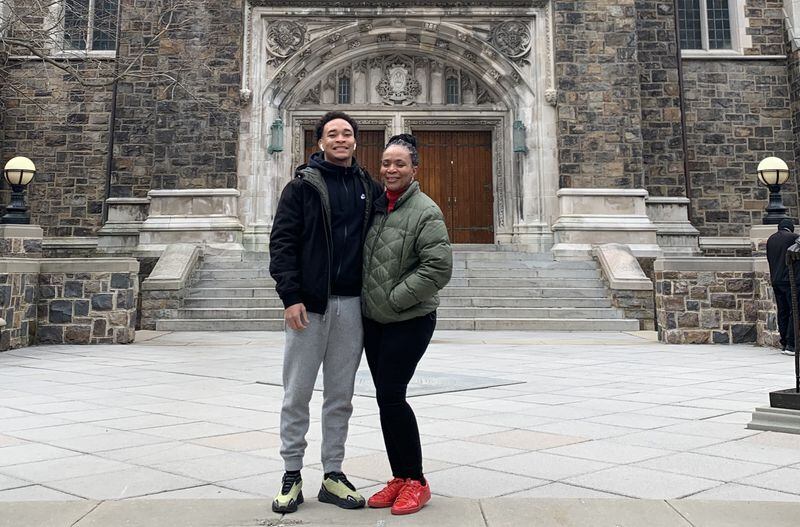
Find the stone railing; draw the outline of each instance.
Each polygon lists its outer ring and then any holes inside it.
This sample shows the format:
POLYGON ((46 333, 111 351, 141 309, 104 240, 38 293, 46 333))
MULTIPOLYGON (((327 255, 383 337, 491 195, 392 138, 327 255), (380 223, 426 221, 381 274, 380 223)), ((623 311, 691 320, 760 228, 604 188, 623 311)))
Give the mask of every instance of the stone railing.
POLYGON ((655 261, 656 303, 659 339, 667 343, 734 343, 757 342, 763 345, 775 345, 775 307, 772 299, 768 273, 763 270, 767 262, 761 258, 716 258, 704 257, 661 259, 655 261))
POLYGON ((0 351, 38 343, 47 344, 69 343, 74 344, 129 343, 134 341, 136 318, 136 300, 138 293, 138 263, 135 259, 104 258, 26 259, 16 258, 0 258, 0 299, 7 325, 0 330, 0 351))
POLYGON ((156 320, 176 318, 183 301, 183 294, 200 257, 201 248, 193 244, 172 244, 166 248, 147 279, 142 283, 141 316, 141 329, 156 330, 156 320))
POLYGON ((637 260, 627 246, 620 244, 605 244, 593 247, 593 254, 600 264, 604 279, 610 290, 612 298, 612 305, 623 310, 625 317, 639 320, 641 330, 655 330, 653 284, 643 271, 637 260))

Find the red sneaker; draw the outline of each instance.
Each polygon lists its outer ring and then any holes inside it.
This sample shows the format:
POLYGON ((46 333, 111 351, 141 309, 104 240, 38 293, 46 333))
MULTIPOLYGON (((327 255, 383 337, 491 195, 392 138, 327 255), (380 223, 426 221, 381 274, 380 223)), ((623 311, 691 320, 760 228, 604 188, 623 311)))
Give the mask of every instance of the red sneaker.
POLYGON ((368 502, 369 508, 382 508, 391 507, 402 489, 406 485, 406 480, 399 478, 395 478, 388 482, 386 487, 379 491, 369 498, 368 502))
POLYGON ((428 484, 422 485, 422 483, 416 480, 408 479, 400 492, 391 509, 391 513, 395 515, 400 515, 409 514, 417 512, 430 500, 431 496, 430 489, 428 484))

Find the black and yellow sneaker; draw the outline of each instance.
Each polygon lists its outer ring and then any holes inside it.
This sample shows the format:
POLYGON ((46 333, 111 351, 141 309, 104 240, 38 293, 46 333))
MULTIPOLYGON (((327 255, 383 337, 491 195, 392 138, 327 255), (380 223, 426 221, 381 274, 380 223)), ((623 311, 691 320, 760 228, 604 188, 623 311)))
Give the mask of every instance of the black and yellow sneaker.
POLYGON ((340 472, 331 472, 325 474, 317 499, 321 502, 333 504, 345 509, 357 509, 365 506, 366 500, 356 490, 353 484, 349 482, 346 476, 340 472))
POLYGON ((292 473, 286 472, 282 479, 282 487, 280 493, 274 500, 272 504, 272 510, 277 513, 291 513, 297 511, 298 505, 303 503, 302 484, 302 479, 299 473, 292 473))

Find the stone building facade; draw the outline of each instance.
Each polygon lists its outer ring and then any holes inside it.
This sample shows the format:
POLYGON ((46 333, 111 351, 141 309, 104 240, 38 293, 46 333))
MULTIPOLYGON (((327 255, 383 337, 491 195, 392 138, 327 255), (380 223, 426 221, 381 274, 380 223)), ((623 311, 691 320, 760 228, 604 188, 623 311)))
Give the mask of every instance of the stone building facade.
POLYGON ((593 243, 625 243, 640 260, 666 255, 749 255, 751 227, 760 224, 768 192, 756 183, 755 168, 762 157, 783 157, 793 174, 781 193, 792 217, 799 216, 796 160, 800 153, 800 8, 795 0, 410 0, 345 0, 332 4, 318 0, 126 0, 86 3, 96 11, 78 16, 58 10, 58 1, 41 13, 30 1, 1 1, 0 96, 0 159, 26 154, 40 169, 27 194, 33 220, 44 229, 44 252, 54 255, 97 253, 154 257, 173 242, 198 242, 224 251, 265 250, 280 189, 315 147, 309 133, 317 116, 334 107, 351 113, 362 123, 359 160, 373 166, 385 138, 405 130, 419 135, 423 149, 422 181, 445 213, 455 242, 509 244, 566 258, 590 258, 593 243))

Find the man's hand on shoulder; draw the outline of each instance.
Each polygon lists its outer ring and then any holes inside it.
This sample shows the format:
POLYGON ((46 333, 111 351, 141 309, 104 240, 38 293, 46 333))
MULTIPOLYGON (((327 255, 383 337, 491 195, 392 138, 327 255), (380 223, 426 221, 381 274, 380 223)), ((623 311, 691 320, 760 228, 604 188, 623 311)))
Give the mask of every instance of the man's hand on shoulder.
POLYGON ((290 329, 297 330, 305 329, 308 325, 309 321, 304 303, 298 303, 292 305, 285 309, 285 313, 284 316, 286 324, 290 329))

